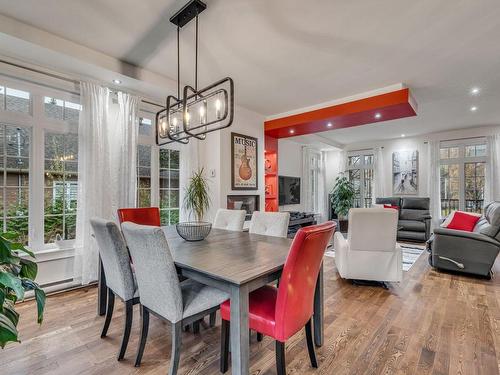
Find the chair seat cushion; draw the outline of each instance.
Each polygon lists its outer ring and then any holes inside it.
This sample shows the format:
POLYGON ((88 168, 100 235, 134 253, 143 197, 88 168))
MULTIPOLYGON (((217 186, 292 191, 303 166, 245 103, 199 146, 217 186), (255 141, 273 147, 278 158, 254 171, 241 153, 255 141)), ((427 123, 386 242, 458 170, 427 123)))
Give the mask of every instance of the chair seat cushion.
POLYGON ((401 227, 401 230, 410 231, 425 232, 426 228, 425 223, 421 221, 411 220, 399 220, 398 222, 398 226, 401 227))
POLYGON ((180 283, 183 302, 183 318, 186 318, 209 309, 216 307, 229 298, 229 295, 225 292, 213 287, 208 286, 197 282, 193 280, 188 279, 180 283))
MULTIPOLYGON (((267 285, 250 293, 249 300, 249 327, 253 330, 268 336, 274 337, 275 329, 275 309, 278 289, 267 285)), ((221 306, 221 315, 224 320, 230 321, 230 300, 226 300, 221 306)))

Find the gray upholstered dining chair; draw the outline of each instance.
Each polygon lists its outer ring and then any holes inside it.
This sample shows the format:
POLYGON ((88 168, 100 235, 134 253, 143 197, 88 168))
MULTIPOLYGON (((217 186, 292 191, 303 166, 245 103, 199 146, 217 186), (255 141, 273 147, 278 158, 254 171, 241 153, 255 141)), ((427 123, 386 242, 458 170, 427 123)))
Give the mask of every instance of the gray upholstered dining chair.
POLYGON ((288 233, 288 227, 290 218, 290 214, 287 212, 268 212, 254 211, 252 215, 249 231, 251 233, 278 237, 282 237, 286 238, 288 233))
POLYGON ((122 229, 130 251, 134 265, 141 301, 142 322, 141 335, 136 362, 136 366, 140 365, 148 334, 150 313, 171 323, 172 335, 172 346, 169 375, 176 375, 179 364, 182 327, 198 320, 206 315, 219 309, 219 305, 229 297, 227 293, 215 288, 204 285, 190 279, 180 282, 177 273, 175 265, 165 236, 161 228, 139 225, 129 222, 122 223, 122 229))
POLYGON ((118 356, 118 360, 123 360, 129 340, 133 317, 133 305, 139 303, 139 297, 138 290, 130 263, 130 258, 122 235, 117 225, 113 222, 98 218, 92 218, 90 221, 98 247, 103 266, 108 288, 108 302, 106 316, 104 326, 101 334, 101 338, 106 337, 112 316, 114 307, 115 295, 124 301, 125 305, 125 326, 120 351, 118 356))
POLYGON ((246 214, 246 210, 218 209, 212 227, 220 229, 236 231, 242 232, 246 214))

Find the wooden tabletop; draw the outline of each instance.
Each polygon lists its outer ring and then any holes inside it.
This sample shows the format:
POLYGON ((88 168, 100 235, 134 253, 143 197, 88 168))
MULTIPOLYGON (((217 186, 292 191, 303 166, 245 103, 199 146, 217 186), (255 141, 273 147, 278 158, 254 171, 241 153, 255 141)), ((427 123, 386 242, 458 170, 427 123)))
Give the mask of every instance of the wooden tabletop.
POLYGON ((212 229, 209 235, 202 241, 192 242, 185 241, 178 235, 174 226, 163 227, 172 255, 177 266, 183 268, 200 271, 212 277, 231 283, 239 285, 244 284, 265 275, 282 269, 289 251, 292 240, 290 239, 217 229, 212 229))

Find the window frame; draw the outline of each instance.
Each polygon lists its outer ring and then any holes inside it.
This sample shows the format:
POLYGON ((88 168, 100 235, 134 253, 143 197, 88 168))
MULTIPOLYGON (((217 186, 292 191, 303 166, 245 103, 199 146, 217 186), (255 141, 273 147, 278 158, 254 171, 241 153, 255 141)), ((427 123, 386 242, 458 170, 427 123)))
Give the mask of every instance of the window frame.
MULTIPOLYGON (((375 153, 373 149, 367 149, 369 150, 355 151, 350 151, 347 153, 346 166, 346 171, 348 179, 350 180, 350 171, 355 170, 359 170, 360 175, 359 179, 360 183, 360 192, 359 197, 360 203, 363 204, 358 207, 371 207, 373 199, 374 168, 375 157, 375 153), (372 179, 372 193, 370 197, 366 197, 365 186, 365 171, 369 171, 367 170, 371 171, 372 179), (349 157, 359 157, 360 161, 358 165, 349 165, 349 157), (371 156, 371 163, 366 163, 366 158, 371 156)), ((356 196, 355 201, 358 199, 356 196)), ((354 207, 357 207, 356 203, 354 207)))
MULTIPOLYGON (((476 137, 478 138, 473 138, 445 141, 441 141, 439 145, 440 150, 439 155, 439 170, 441 171, 441 165, 459 165, 459 201, 458 210, 464 211, 466 210, 465 187, 465 165, 468 163, 484 163, 486 172, 488 167, 489 151, 486 138, 484 137, 476 137), (476 146, 479 145, 486 145, 486 152, 484 156, 477 156, 467 157, 465 151, 467 146, 476 146), (458 158, 451 158, 441 159, 441 149, 446 148, 451 148, 456 147, 459 149, 458 158)), ((443 214, 441 191, 440 192, 440 197, 441 205, 440 210, 441 216, 443 214)), ((440 171, 439 178, 440 178, 439 183, 441 187, 441 173, 440 171)), ((484 206, 484 199, 483 204, 484 206)))

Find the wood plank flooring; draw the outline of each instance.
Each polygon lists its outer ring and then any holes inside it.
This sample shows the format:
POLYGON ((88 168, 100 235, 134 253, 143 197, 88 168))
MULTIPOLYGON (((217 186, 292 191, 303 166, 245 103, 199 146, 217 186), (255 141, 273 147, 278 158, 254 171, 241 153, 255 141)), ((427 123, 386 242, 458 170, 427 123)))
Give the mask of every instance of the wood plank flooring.
MULTIPOLYGON (((500 362, 500 276, 492 281, 436 272, 427 265, 426 254, 422 254, 400 285, 392 284, 389 289, 355 286, 339 278, 333 258, 325 258, 325 345, 317 351, 319 368, 314 371, 310 366, 303 332, 298 334, 287 343, 287 374, 436 374, 499 374, 500 362)), ((96 316, 96 287, 51 296, 48 300, 44 324, 39 327, 35 322, 35 309, 32 301, 19 305, 22 344, 12 344, 0 353, 0 374, 40 375, 51 374, 71 375, 78 374, 167 374, 170 352, 170 328, 152 316, 150 333, 141 368, 134 368, 133 363, 139 335, 139 314, 136 306, 131 338, 125 361, 116 362, 123 324, 123 304, 119 301, 106 339, 100 339, 100 332, 105 318, 96 316)), ((184 333, 180 374, 218 374, 220 321, 214 329, 204 325, 199 335, 184 333)), ((251 346, 251 375, 264 375, 275 374, 274 342, 267 337, 259 344, 253 334, 251 346)), ((496 261, 494 271, 500 275, 500 260, 496 261)))

